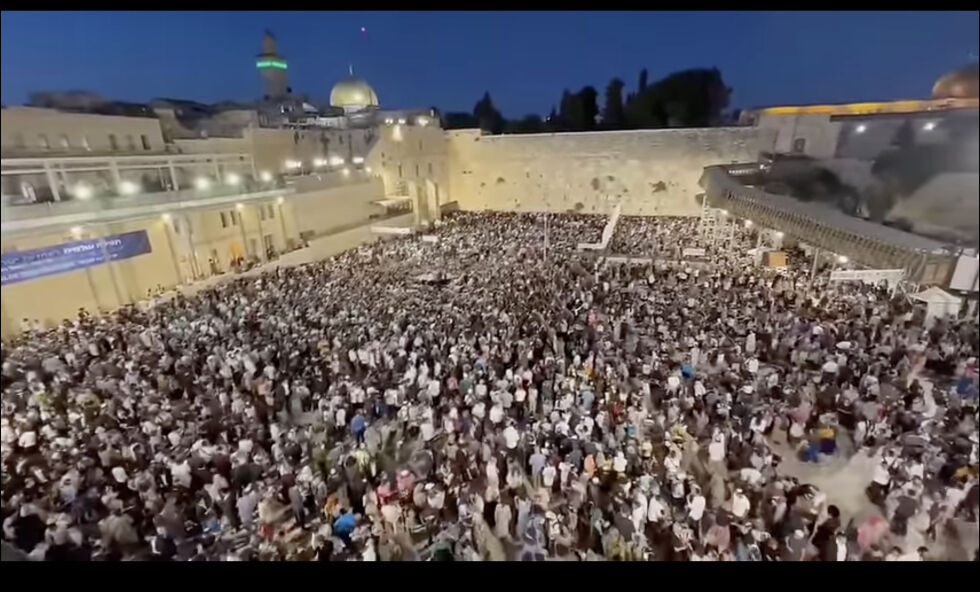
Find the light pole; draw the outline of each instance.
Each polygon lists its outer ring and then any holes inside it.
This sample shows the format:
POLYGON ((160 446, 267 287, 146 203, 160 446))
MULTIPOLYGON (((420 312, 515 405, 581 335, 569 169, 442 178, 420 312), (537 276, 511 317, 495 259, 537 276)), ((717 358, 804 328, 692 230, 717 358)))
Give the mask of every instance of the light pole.
POLYGON ((812 284, 816 274, 818 262, 820 254, 820 249, 817 247, 813 247, 813 259, 811 267, 810 275, 808 283, 808 289, 812 284))
POLYGON ((544 256, 546 263, 548 259, 549 235, 549 224, 550 214, 546 212, 545 215, 545 220, 544 243, 544 256))

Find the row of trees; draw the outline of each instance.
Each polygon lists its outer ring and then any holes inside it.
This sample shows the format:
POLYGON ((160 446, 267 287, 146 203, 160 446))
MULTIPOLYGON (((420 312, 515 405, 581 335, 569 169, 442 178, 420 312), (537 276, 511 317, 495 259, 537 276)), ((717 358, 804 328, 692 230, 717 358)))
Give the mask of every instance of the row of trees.
POLYGON ((731 89, 725 85, 719 69, 692 69, 676 72, 652 84, 648 84, 647 69, 641 70, 636 90, 624 96, 625 83, 619 78, 611 79, 605 88, 603 109, 599 109, 599 92, 592 86, 586 86, 574 93, 564 89, 557 109, 553 107, 546 119, 532 113, 519 119, 507 120, 494 105, 489 91, 477 102, 472 113, 452 112, 443 115, 443 126, 447 129, 454 129, 478 127, 489 133, 535 133, 539 132, 642 129, 673 127, 706 127, 723 123, 725 110, 728 106, 731 89))

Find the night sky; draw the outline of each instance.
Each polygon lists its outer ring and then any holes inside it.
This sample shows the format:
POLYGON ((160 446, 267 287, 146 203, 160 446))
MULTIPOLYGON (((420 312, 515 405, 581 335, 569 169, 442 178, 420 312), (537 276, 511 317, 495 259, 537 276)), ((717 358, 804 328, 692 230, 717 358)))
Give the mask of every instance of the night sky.
POLYGON ((4 104, 24 103, 31 91, 83 89, 121 100, 143 101, 156 97, 185 98, 208 102, 225 99, 250 100, 261 96, 261 84, 253 63, 266 27, 278 38, 280 52, 288 59, 291 87, 325 100, 333 83, 347 73, 348 63, 376 89, 384 108, 438 107, 445 111, 470 110, 486 89, 507 118, 549 111, 566 87, 573 90, 590 83, 602 94, 610 77, 620 76, 632 91, 641 68, 647 66, 651 83, 670 72, 691 67, 719 67, 727 84, 734 88, 732 107, 928 97, 935 78, 974 59, 978 51, 978 12, 698 13, 464 12, 123 12, 3 12, 0 21, 0 94, 4 104))

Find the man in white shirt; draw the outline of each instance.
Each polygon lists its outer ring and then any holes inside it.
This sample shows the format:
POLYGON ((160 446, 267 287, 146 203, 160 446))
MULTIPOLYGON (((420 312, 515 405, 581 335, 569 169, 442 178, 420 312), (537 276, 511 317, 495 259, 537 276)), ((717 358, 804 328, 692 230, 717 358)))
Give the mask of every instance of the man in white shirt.
POLYGON ((620 449, 616 454, 613 460, 613 468, 615 472, 621 475, 626 471, 627 463, 624 453, 620 449))
POLYGON ((431 421, 426 420, 420 425, 420 429, 423 441, 429 442, 434 436, 435 429, 431 421))
POLYGON ((706 505, 706 500, 700 491, 699 487, 695 485, 691 487, 691 492, 687 497, 688 518, 693 528, 700 534, 701 529, 701 521, 706 505))
POLYGON ((883 501, 888 492, 891 476, 890 478, 889 466, 886 459, 882 459, 875 467, 872 479, 871 489, 873 498, 883 501))
POLYGON ((503 434, 507 448, 511 450, 515 449, 520 439, 520 434, 513 425, 509 425, 504 429, 503 434))
POLYGON ((542 471, 542 480, 543 486, 549 490, 552 488, 556 475, 556 470, 553 464, 547 464, 542 471))
POLYGON ((504 415, 504 411, 502 406, 498 403, 495 403, 491 408, 489 414, 489 418, 491 422, 495 425, 499 424, 502 420, 504 415))
POLYGON ((741 489, 736 489, 733 495, 731 505, 731 511, 734 516, 740 520, 746 517, 751 507, 750 499, 745 495, 741 489))
POLYGON ((723 463, 726 456, 726 451, 724 434, 717 430, 712 437, 712 442, 708 445, 709 461, 712 463, 723 463))

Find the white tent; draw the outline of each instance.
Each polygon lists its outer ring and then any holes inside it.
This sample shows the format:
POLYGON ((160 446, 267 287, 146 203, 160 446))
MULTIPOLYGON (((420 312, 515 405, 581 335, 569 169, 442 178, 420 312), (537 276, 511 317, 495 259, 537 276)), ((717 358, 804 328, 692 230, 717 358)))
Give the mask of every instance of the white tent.
POLYGON ((926 323, 930 324, 937 318, 945 317, 950 315, 955 316, 960 310, 962 299, 943 290, 934 286, 926 289, 912 296, 912 299, 926 304, 926 323))

